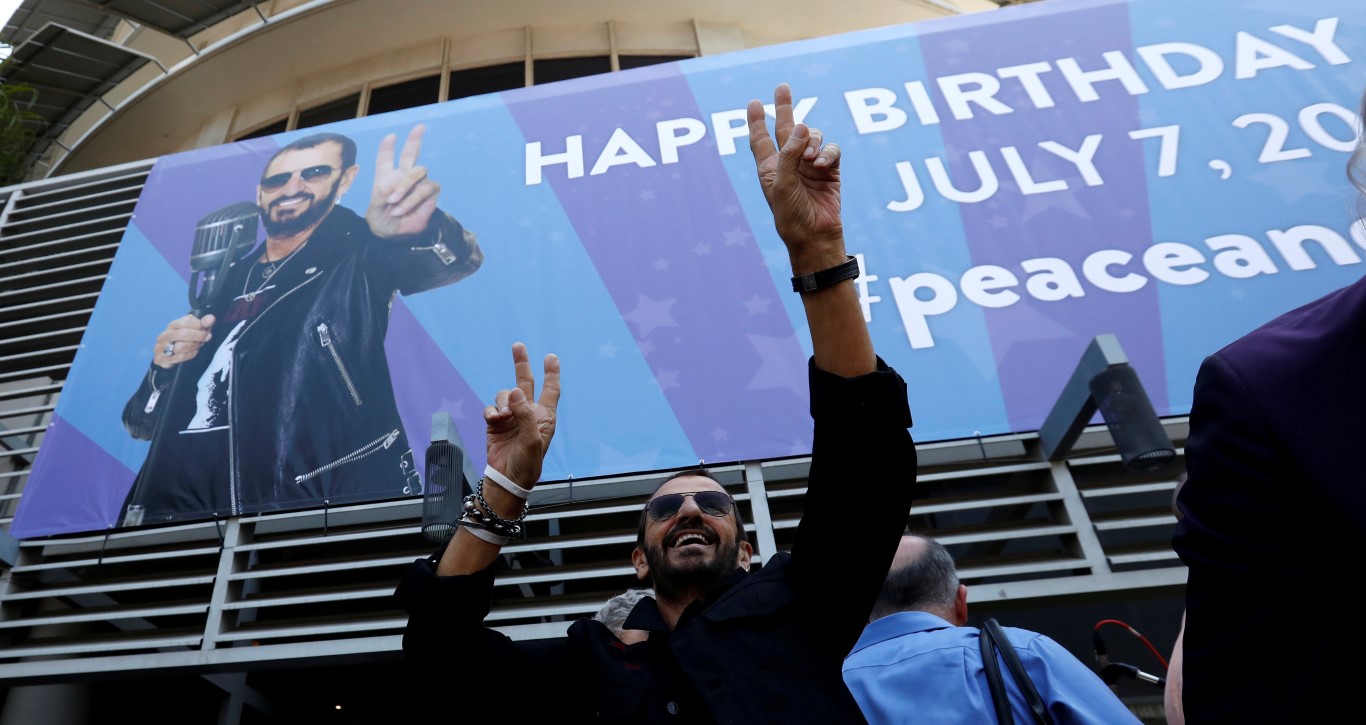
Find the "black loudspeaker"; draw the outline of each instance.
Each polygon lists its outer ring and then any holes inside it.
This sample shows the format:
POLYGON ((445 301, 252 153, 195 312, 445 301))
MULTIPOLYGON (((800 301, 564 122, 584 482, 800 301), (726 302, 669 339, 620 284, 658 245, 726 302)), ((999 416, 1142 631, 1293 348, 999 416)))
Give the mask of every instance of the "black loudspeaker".
POLYGON ((1165 431, 1134 369, 1126 363, 1112 366, 1094 376, 1089 383, 1092 399, 1101 412, 1125 466, 1135 470, 1150 470, 1175 457, 1176 451, 1165 431))
POLYGON ((466 469, 467 465, 465 453, 448 415, 440 412, 433 419, 433 439, 425 454, 426 486, 423 491, 422 534, 431 542, 441 544, 449 541, 455 532, 454 522, 460 517, 464 498, 472 492, 466 469))

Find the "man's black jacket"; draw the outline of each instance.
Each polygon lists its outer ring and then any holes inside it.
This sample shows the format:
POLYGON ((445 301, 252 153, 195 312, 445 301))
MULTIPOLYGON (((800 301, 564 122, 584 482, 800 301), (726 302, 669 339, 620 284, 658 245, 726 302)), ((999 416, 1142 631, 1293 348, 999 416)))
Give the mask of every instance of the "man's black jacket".
POLYGON ((864 722, 842 679, 841 665, 863 628, 907 522, 916 467, 905 382, 879 361, 880 371, 845 380, 811 367, 812 410, 816 428, 805 512, 790 554, 767 552, 760 571, 738 574, 719 586, 708 600, 688 608, 674 631, 668 633, 651 599, 640 602, 627 620, 626 627, 653 630, 648 641, 624 647, 599 621, 580 620, 571 625, 565 638, 515 642, 482 624, 490 609, 493 567, 471 576, 437 577, 434 557, 416 562, 396 591, 410 618, 404 641, 406 654, 440 679, 461 685, 450 712, 521 722, 620 722, 827 723, 864 722))

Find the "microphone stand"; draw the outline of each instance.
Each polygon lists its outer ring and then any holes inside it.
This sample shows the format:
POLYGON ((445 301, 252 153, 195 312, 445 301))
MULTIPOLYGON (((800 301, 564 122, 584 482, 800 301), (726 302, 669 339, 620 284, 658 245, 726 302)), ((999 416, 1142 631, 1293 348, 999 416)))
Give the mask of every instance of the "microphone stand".
MULTIPOLYGON (((241 202, 217 210, 203 217, 196 226, 196 235, 191 255, 191 276, 188 294, 190 306, 189 314, 201 319, 208 313, 210 305, 220 290, 227 271, 241 253, 245 241, 248 252, 255 241, 259 210, 255 203, 241 202), (219 248, 216 238, 224 225, 230 225, 227 242, 219 248)), ((166 410, 171 407, 184 365, 176 364, 171 372, 171 379, 166 388, 166 400, 160 402, 165 408, 157 415, 146 460, 154 460, 166 420, 166 410)), ((138 475, 128 497, 122 520, 122 526, 137 526, 142 523, 144 514, 143 505, 136 502, 145 471, 138 475)))

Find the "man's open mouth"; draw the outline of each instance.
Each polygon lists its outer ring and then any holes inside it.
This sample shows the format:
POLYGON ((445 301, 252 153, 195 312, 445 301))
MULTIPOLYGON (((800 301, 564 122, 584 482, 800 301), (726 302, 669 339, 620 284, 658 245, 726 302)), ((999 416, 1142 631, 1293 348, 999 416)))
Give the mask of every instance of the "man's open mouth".
POLYGON ((692 546, 707 546, 715 543, 716 538, 714 534, 700 530, 688 530, 673 534, 670 538, 669 544, 669 548, 676 549, 692 546))

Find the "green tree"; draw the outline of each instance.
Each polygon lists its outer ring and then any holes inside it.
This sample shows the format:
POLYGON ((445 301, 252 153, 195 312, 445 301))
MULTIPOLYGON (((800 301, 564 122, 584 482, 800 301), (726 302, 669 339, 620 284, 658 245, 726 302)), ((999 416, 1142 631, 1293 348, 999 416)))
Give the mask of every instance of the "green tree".
POLYGON ((38 138, 44 123, 42 116, 31 109, 38 95, 36 89, 25 85, 6 82, 4 77, 6 68, 0 63, 0 187, 23 181, 30 167, 29 152, 38 138))

